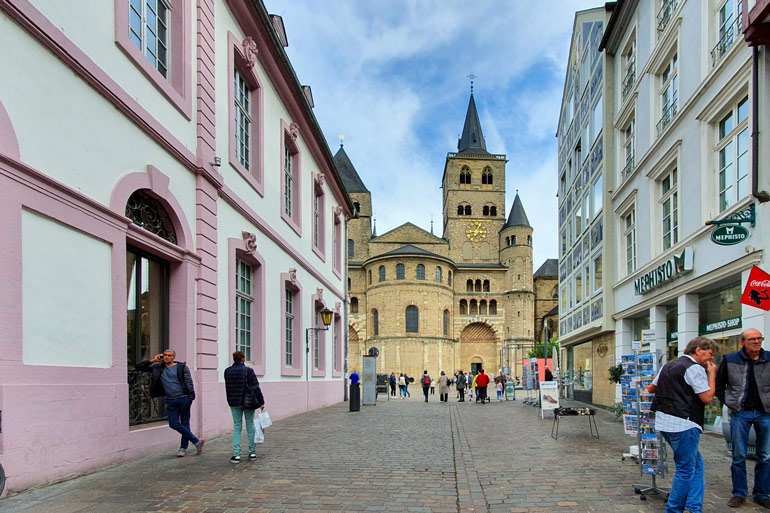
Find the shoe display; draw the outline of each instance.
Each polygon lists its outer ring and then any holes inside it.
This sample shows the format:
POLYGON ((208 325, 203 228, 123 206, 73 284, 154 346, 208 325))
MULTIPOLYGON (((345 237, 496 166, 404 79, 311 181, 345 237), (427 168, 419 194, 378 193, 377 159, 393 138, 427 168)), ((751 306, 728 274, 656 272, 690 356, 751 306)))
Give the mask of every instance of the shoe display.
POLYGON ((186 453, 186 449, 184 448, 180 448, 177 454, 177 457, 185 457, 186 453))
POLYGON ((232 456, 230 460, 231 463, 234 464, 239 464, 241 460, 240 456, 232 456))
POLYGON ((250 453, 248 456, 249 461, 255 461, 256 459, 256 454, 254 453, 250 453))
POLYGON ((543 396, 543 400, 547 402, 552 404, 556 404, 558 401, 551 396, 547 394, 544 394, 543 396))
POLYGON ((194 444, 197 450, 196 454, 198 455, 202 454, 205 441, 204 439, 199 439, 199 441, 198 442, 194 444))

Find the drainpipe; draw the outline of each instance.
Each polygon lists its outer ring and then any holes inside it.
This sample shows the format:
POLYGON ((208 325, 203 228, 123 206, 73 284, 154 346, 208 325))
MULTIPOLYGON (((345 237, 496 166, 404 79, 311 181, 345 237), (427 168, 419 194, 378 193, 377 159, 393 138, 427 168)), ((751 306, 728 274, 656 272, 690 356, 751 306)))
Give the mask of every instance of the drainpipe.
POLYGON ((759 191, 759 88, 759 49, 756 45, 752 47, 752 55, 753 59, 752 66, 752 109, 753 113, 752 128, 752 195, 762 203, 770 201, 770 195, 765 191, 759 191))
POLYGON ((348 362, 349 342, 348 333, 349 335, 348 322, 348 307, 347 300, 349 292, 347 284, 349 273, 347 247, 348 224, 348 220, 345 220, 344 224, 341 253, 344 255, 343 263, 345 272, 343 274, 343 289, 344 293, 343 300, 343 319, 342 326, 344 337, 344 355, 343 378, 344 394, 343 401, 349 401, 348 393, 348 362))

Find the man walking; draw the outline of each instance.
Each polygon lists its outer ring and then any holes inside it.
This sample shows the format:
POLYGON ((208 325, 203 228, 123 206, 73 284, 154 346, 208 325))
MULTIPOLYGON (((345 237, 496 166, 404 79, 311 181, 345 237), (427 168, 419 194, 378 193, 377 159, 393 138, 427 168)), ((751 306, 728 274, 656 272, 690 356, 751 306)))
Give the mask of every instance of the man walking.
POLYGON ((136 365, 136 370, 151 373, 150 392, 151 397, 165 397, 169 427, 175 430, 181 434, 181 442, 177 457, 185 457, 189 441, 196 447, 196 454, 201 455, 206 440, 197 438, 190 430, 190 410, 192 402, 195 398, 194 387, 190 371, 184 362, 176 362, 174 350, 165 350, 162 354, 158 354, 151 360, 146 360, 136 365))
POLYGON ((393 371, 389 377, 390 395, 394 397, 396 396, 396 377, 394 372, 393 371))
POLYGON ((230 460, 231 464, 240 464, 242 423, 245 417, 247 434, 249 441, 249 461, 256 461, 256 446, 255 437, 254 414, 257 408, 264 410, 264 399, 254 370, 244 364, 245 354, 237 350, 233 355, 233 365, 224 370, 224 375, 227 401, 232 413, 234 429, 233 434, 233 455, 230 460))
POLYGON ((477 394, 479 400, 480 398, 482 405, 487 399, 487 388, 490 381, 489 376, 485 374, 485 370, 482 368, 476 378, 477 394))
POLYGON ((431 384, 431 379, 426 369, 424 373, 420 381, 422 386, 425 399, 425 402, 428 402, 428 397, 431 384))
POLYGON ((684 350, 684 355, 677 359, 666 363, 647 390, 651 393, 655 393, 651 408, 656 414, 655 420, 657 429, 673 450, 676 469, 669 495, 666 513, 680 513, 687 510, 693 513, 701 513, 705 486, 704 479, 704 461, 698 450, 700 438, 704 423, 704 407, 712 401, 716 387, 715 382, 716 366, 713 362, 714 352, 718 350, 718 345, 713 340, 700 336, 691 340, 684 350))
POLYGON ((730 507, 739 507, 744 503, 748 494, 746 459, 749 433, 752 425, 756 434, 756 462, 754 473, 753 501, 770 510, 770 354, 762 349, 763 336, 759 330, 747 329, 741 335, 741 350, 726 355, 720 365, 716 377, 716 395, 729 409, 732 450, 732 496, 726 504, 730 507))

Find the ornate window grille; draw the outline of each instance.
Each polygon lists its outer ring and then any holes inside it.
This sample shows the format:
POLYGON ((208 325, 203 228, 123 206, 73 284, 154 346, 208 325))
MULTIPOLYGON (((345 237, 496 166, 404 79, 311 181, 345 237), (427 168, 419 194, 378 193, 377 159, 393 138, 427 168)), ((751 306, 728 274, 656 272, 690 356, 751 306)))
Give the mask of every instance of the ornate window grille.
POLYGON ((177 239, 174 227, 170 217, 161 202, 143 190, 139 189, 130 196, 126 205, 125 214, 133 223, 158 236, 174 244, 177 244, 177 239))

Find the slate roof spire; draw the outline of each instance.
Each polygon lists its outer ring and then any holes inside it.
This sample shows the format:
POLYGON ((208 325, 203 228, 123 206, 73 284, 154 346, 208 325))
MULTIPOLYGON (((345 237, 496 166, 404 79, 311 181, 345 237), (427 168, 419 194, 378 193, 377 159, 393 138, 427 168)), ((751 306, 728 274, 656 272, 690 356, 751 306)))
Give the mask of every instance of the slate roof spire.
POLYGON ((517 190, 515 198, 506 223, 502 229, 515 226, 522 226, 531 227, 517 190))
POLYGON ((470 99, 467 111, 462 135, 458 142, 458 153, 488 154, 474 99, 473 92, 471 92, 470 99))
POLYGON ((355 168, 346 153, 341 142, 338 152, 334 156, 334 160, 345 188, 348 193, 356 193, 358 192, 365 193, 369 192, 363 183, 355 168))

